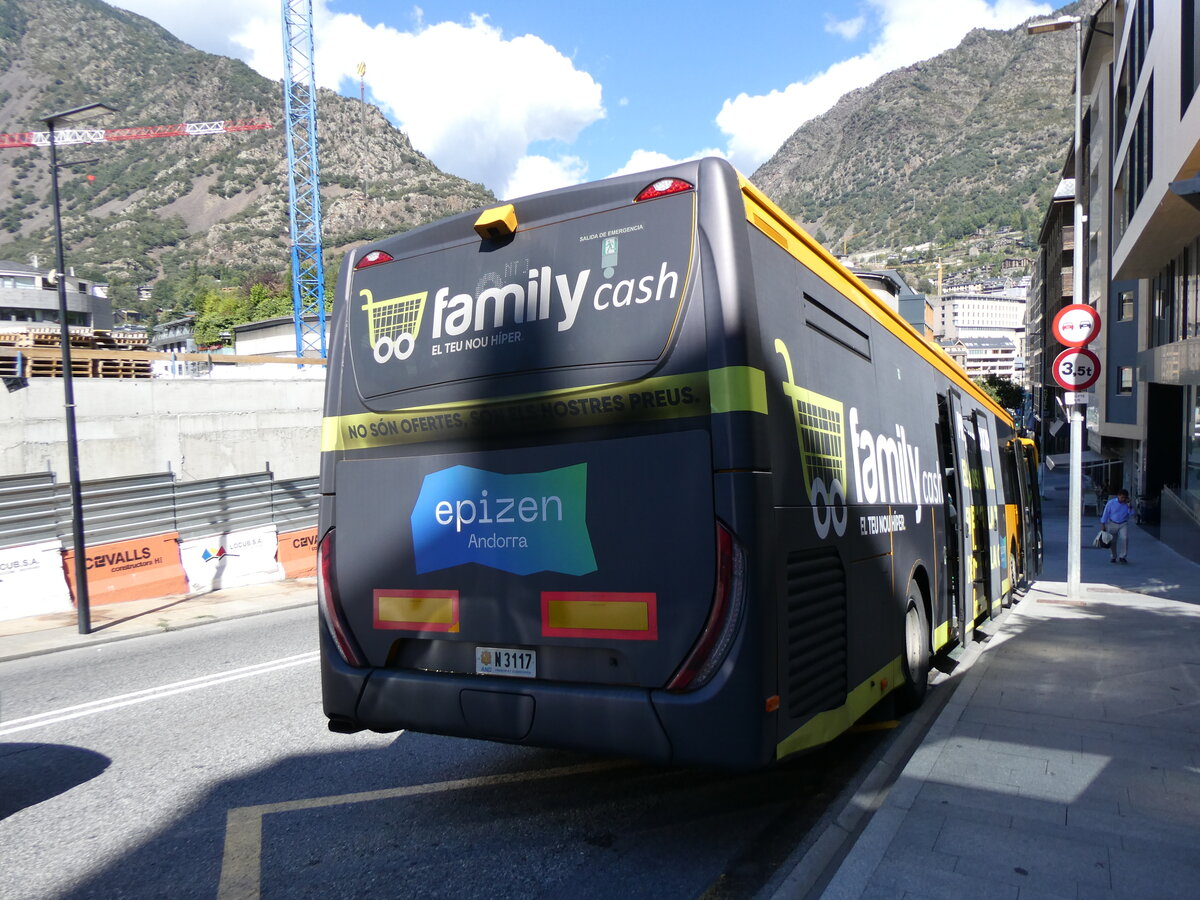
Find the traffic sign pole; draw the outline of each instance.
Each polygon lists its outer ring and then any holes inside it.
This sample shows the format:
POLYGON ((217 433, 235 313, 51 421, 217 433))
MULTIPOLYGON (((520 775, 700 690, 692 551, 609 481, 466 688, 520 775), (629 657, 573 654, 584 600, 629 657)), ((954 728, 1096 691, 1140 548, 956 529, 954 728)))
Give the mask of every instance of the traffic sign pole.
POLYGON ((1082 542, 1082 444, 1083 416, 1080 410, 1087 397, 1082 392, 1093 386, 1099 378, 1101 367, 1098 357, 1083 345, 1090 342, 1098 331, 1099 321, 1091 307, 1076 304, 1089 312, 1085 315, 1068 306, 1055 318, 1054 331, 1060 341, 1069 346, 1055 358, 1052 375, 1066 393, 1064 399, 1066 405, 1070 432, 1069 520, 1068 537, 1068 595, 1074 598, 1078 596, 1080 581, 1080 549, 1082 542))

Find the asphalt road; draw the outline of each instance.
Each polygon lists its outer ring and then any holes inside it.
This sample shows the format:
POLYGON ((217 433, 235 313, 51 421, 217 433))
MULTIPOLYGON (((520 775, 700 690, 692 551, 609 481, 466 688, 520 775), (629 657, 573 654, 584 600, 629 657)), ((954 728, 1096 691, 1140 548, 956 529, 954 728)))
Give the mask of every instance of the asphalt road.
POLYGON ((0 895, 6 898, 87 897, 521 897, 751 897, 764 888, 841 791, 878 755, 886 739, 879 731, 847 736, 830 747, 765 772, 737 775, 417 734, 341 736, 328 733, 321 713, 314 613, 309 607, 0 664, 0 895))

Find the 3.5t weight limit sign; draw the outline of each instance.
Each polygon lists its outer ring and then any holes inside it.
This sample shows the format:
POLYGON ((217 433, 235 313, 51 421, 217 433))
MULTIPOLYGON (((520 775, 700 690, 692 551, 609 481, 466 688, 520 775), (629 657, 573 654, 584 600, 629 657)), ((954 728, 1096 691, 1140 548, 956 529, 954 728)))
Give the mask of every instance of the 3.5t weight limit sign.
POLYGON ((1084 391, 1094 385, 1099 378, 1101 367, 1098 357, 1091 351, 1081 347, 1074 347, 1066 349, 1056 357, 1053 366, 1055 381, 1066 391, 1084 391))

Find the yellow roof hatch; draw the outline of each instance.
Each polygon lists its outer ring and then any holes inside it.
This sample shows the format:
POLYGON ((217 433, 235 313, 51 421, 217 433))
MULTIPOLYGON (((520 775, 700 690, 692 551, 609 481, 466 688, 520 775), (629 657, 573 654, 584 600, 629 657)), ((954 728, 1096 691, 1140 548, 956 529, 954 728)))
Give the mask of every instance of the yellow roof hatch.
POLYGON ((518 223, 515 210, 512 204, 505 205, 484 211, 477 220, 474 226, 477 233, 485 240, 496 240, 512 236, 516 232, 518 223))

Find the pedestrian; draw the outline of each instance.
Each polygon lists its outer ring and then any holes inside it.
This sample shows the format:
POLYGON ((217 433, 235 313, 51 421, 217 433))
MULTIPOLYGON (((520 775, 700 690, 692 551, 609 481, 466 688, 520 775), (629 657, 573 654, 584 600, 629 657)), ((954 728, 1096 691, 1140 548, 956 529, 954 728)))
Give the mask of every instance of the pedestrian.
POLYGON ((1108 501, 1101 516, 1101 526, 1104 531, 1113 536, 1113 540, 1109 543, 1112 563, 1127 564, 1128 536, 1128 526, 1134 512, 1130 504, 1128 492, 1123 489, 1118 491, 1117 495, 1108 501))

